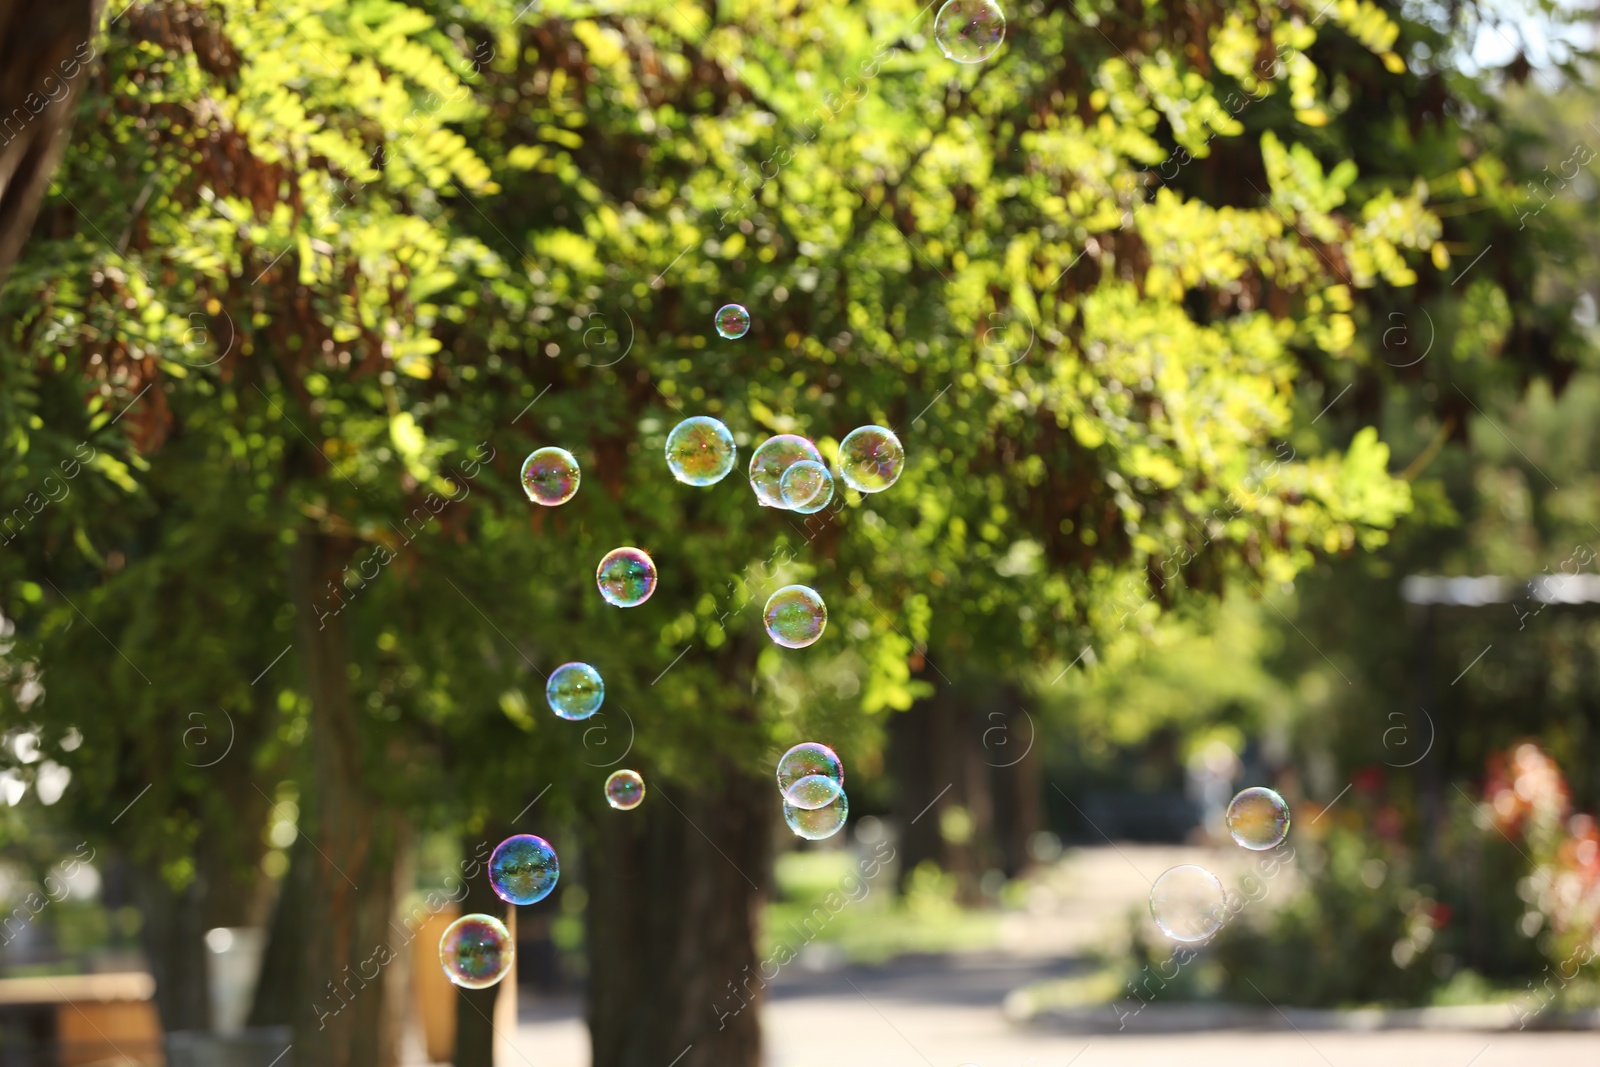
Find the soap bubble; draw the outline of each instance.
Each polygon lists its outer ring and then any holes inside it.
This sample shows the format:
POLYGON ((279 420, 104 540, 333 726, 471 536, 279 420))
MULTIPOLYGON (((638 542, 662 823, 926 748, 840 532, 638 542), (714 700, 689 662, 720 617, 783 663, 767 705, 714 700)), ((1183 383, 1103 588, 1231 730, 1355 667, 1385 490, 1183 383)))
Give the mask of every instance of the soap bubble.
POLYGON ((651 557, 643 550, 633 547, 621 547, 608 552, 597 568, 596 579, 600 593, 609 604, 620 607, 638 606, 650 598, 656 586, 657 572, 651 557))
POLYGON ((673 476, 680 482, 699 487, 708 486, 721 480, 733 469, 737 456, 737 448, 730 430, 719 420, 705 416, 695 416, 682 421, 669 433, 666 443, 666 459, 673 476))
POLYGON ((716 330, 723 339, 738 339, 748 332, 751 321, 750 316, 746 308, 738 304, 726 304, 718 310, 715 317, 716 330))
POLYGON ((789 749, 779 760, 776 771, 779 791, 785 800, 806 811, 827 805, 842 788, 843 773, 841 760, 831 748, 816 742, 804 742, 789 749), (834 783, 831 791, 811 779, 820 779, 834 783))
POLYGON ((1149 899, 1151 913, 1158 927, 1172 939, 1182 942, 1198 942, 1209 938, 1221 927, 1225 914, 1225 893, 1221 883, 1214 874, 1199 865, 1185 864, 1168 869, 1154 882, 1149 899))
POLYGON ((812 504, 823 488, 826 481, 831 480, 822 464, 808 460, 802 460, 789 466, 780 479, 780 495, 785 507, 795 509, 812 504))
POLYGON ((552 506, 563 504, 572 498, 578 490, 581 478, 579 466, 574 456, 566 450, 552 446, 538 449, 528 456, 521 469, 521 479, 524 490, 530 500, 541 505, 552 506))
POLYGON ((834 497, 834 479, 824 466, 823 471, 823 484, 810 504, 792 508, 796 513, 809 515, 820 511, 829 505, 834 497))
POLYGON ((796 463, 807 461, 822 465, 822 456, 810 441, 797 435, 785 434, 769 438, 753 451, 749 466, 749 475, 751 486, 763 506, 785 508, 781 486, 782 476, 796 463))
POLYGON ((881 492, 894 484, 901 474, 904 458, 903 448, 897 436, 889 429, 874 424, 852 430, 840 444, 838 465, 840 474, 849 486, 863 493, 881 492))
POLYGON ((632 810, 642 802, 645 792, 645 785, 641 776, 635 771, 624 769, 613 772, 606 780, 604 787, 607 803, 616 810, 632 810))
POLYGON ((822 840, 832 836, 844 826, 848 813, 848 799, 842 788, 831 802, 821 807, 813 809, 800 808, 785 800, 783 806, 785 822, 796 835, 808 840, 822 840))
POLYGON ((997 51, 1005 36, 1006 19, 996 0, 947 0, 936 16, 934 27, 935 40, 945 56, 954 61, 970 64, 985 61, 997 51))
POLYGON ((514 943, 505 925, 498 919, 490 915, 474 913, 462 916, 450 924, 443 933, 439 947, 440 960, 445 973, 453 984, 468 989, 483 989, 495 985, 510 972, 515 956, 514 943))
POLYGON ((535 903, 549 895, 559 878, 559 863, 555 852, 547 841, 535 835, 517 834, 501 842, 492 853, 488 865, 491 888, 502 899, 512 904, 525 905, 535 903))
POLYGON ((604 697, 604 684, 598 671, 588 663, 572 662, 557 667, 548 678, 546 693, 549 706, 560 718, 575 721, 589 718, 600 708, 604 697))
POLYGON ((763 612, 766 631, 772 640, 783 647, 796 649, 809 646, 818 640, 826 627, 827 611, 822 598, 811 588, 801 585, 791 585, 778 589, 767 601, 763 612))
POLYGON ((1276 791, 1265 787, 1252 787, 1239 792, 1229 804, 1226 815, 1229 831, 1235 842, 1247 849, 1259 851, 1273 848, 1284 840, 1290 827, 1290 813, 1288 805, 1276 791))

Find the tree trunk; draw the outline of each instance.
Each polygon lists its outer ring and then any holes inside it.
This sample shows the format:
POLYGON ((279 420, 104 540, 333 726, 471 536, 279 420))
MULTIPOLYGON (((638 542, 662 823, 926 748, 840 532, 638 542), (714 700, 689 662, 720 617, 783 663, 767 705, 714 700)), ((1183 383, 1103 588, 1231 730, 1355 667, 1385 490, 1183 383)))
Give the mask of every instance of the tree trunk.
MULTIPOLYGON (((495 1030, 493 1022, 496 1000, 501 991, 501 984, 482 990, 455 989, 456 1005, 455 1049, 452 1067, 494 1067, 495 1030)), ((490 885, 488 875, 484 874, 478 877, 466 879, 467 892, 461 903, 462 914, 478 913, 491 915, 506 922, 509 906, 496 895, 490 885)), ((482 839, 482 834, 463 839, 463 855, 471 855, 482 839)), ((510 835, 511 831, 496 827, 488 836, 497 843, 510 835)), ((418 965, 429 966, 429 960, 420 960, 418 965)), ((514 981, 514 972, 508 979, 514 981)))
POLYGON ((299 1005, 310 998, 303 978, 304 946, 311 938, 309 923, 312 865, 316 858, 307 836, 303 832, 296 839, 289 851, 289 866, 280 885, 261 962, 248 1025, 256 1027, 294 1024, 299 1005))
POLYGON ((91 36, 98 24, 101 4, 96 0, 0 0, 0 285, 18 257, 65 144, 64 131, 70 120, 77 89, 94 55, 91 36))
POLYGON ((403 997, 384 992, 400 971, 391 921, 396 900, 395 874, 402 847, 403 825, 400 815, 365 785, 358 717, 349 687, 347 645, 342 615, 318 611, 324 589, 338 574, 342 558, 323 534, 305 531, 294 550, 292 570, 300 644, 310 697, 315 776, 313 818, 303 829, 313 847, 303 973, 307 996, 295 1010, 295 1060, 297 1067, 388 1067, 399 1059, 395 1013, 403 997))
POLYGON ((142 915, 141 939, 156 982, 156 1006, 164 1030, 209 1030, 211 1021, 206 968, 204 879, 197 876, 181 891, 174 891, 159 869, 136 864, 130 866, 135 895, 142 915))
POLYGON ((635 811, 598 810, 591 820, 585 859, 589 897, 586 915, 587 956, 590 970, 588 1015, 594 1067, 757 1067, 761 1062, 759 1015, 761 982, 755 948, 770 861, 770 832, 778 798, 770 781, 724 772, 720 782, 694 787, 648 781, 645 802, 635 811))

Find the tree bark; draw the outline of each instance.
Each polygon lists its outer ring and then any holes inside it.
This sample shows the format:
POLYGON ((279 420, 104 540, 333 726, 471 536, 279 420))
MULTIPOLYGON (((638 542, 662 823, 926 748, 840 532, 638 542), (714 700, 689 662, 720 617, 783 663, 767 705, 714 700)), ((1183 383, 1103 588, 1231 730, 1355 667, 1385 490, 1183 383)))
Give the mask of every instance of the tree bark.
POLYGON ((18 257, 63 150, 77 89, 94 55, 91 36, 98 23, 101 5, 97 0, 0 0, 0 285, 18 257))
POLYGON ((296 1067, 388 1067, 399 1060, 395 1012, 404 1001, 399 994, 386 995, 385 988, 399 974, 391 924, 396 898, 395 874, 403 843, 403 823, 398 813, 367 787, 363 770, 360 728, 347 673, 349 659, 342 615, 327 612, 321 596, 343 560, 328 537, 306 530, 293 551, 292 574, 300 645, 310 696, 315 775, 313 821, 301 829, 313 843, 303 972, 307 995, 294 1014, 296 1067))
POLYGON ((300 1004, 309 999, 303 976, 304 946, 310 939, 309 919, 312 865, 316 857, 310 846, 310 839, 302 832, 289 850, 289 867, 282 880, 269 928, 248 1022, 253 1027, 293 1024, 300 1004))
POLYGON ((759 1067, 761 1056, 759 1017, 762 984, 755 948, 770 861, 770 833, 777 796, 770 781, 724 772, 721 781, 696 787, 650 782, 642 807, 632 811, 598 810, 590 821, 585 858, 589 899, 586 914, 587 956, 590 970, 588 1015, 594 1067, 759 1067))

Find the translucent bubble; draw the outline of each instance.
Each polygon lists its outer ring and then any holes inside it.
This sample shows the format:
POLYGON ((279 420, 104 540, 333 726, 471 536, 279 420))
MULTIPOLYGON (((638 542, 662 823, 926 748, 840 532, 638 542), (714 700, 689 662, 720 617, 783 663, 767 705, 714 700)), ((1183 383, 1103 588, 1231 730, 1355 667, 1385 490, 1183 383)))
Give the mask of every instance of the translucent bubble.
POLYGON ((844 826, 848 813, 848 799, 842 788, 833 800, 824 806, 814 809, 799 808, 786 800, 783 805, 785 822, 796 835, 808 840, 821 840, 832 836, 844 826))
POLYGON ((776 771, 777 782, 780 793, 786 801, 802 809, 808 810, 823 806, 834 798, 831 794, 810 803, 807 796, 814 796, 817 786, 808 782, 805 792, 797 790, 801 783, 817 777, 832 781, 836 787, 832 792, 837 793, 842 787, 843 775, 842 764, 837 755, 831 748, 816 742, 804 742, 789 749, 779 760, 776 771))
POLYGON ((641 776, 635 771, 624 769, 613 772, 607 779, 604 786, 607 803, 616 810, 632 810, 642 802, 645 794, 645 785, 641 776))
POLYGON ((826 481, 831 480, 822 464, 807 460, 802 460, 789 466, 780 479, 780 495, 785 507, 792 509, 810 505, 821 491, 826 481))
POLYGON ((521 905, 531 904, 543 899, 554 889, 559 876, 559 863, 555 852, 547 841, 535 835, 519 834, 502 841, 491 854, 488 867, 491 888, 502 899, 510 903, 521 905))
POLYGON ((786 795, 786 799, 794 806, 805 810, 811 810, 822 807, 831 802, 841 791, 841 785, 832 778, 821 775, 809 775, 796 782, 786 795))
POLYGON ((572 498, 578 490, 581 478, 580 470, 575 457, 564 449, 552 446, 539 449, 528 456, 521 469, 521 478, 524 491, 531 501, 546 506, 562 505, 572 498))
POLYGON ((775 643, 788 648, 801 648, 809 646, 818 640, 826 627, 827 611, 822 598, 811 588, 800 585, 791 585, 779 589, 769 598, 764 609, 764 622, 767 633, 775 643))
POLYGON ((1231 835, 1236 842, 1245 848, 1259 851, 1273 848, 1284 840, 1290 827, 1290 813, 1288 805, 1278 793, 1267 787, 1252 787, 1242 791, 1233 798, 1227 810, 1227 823, 1231 835))
POLYGON ((473 913, 462 916, 449 925, 442 936, 439 947, 440 960, 445 973, 453 984, 470 989, 482 989, 495 985, 509 973, 515 958, 514 944, 508 930, 500 920, 490 915, 473 913))
POLYGON ((904 458, 903 448, 897 436, 889 429, 874 424, 852 430, 841 443, 839 454, 839 472, 849 486, 863 493, 881 492, 894 484, 901 474, 904 458))
POLYGON ((718 310, 715 317, 716 328, 719 335, 726 339, 738 339, 748 332, 751 322, 750 315, 744 306, 737 304, 726 304, 718 310))
POLYGON ((733 469, 737 456, 737 448, 733 436, 724 424, 715 418, 696 416, 682 421, 669 433, 666 444, 666 459, 673 476, 680 482, 699 487, 708 486, 720 481, 733 469))
POLYGON ((598 710, 604 700, 604 684, 598 671, 588 663, 572 662, 561 665, 552 672, 547 683, 546 695, 550 707, 559 717, 573 721, 587 719, 598 710))
POLYGON ((1221 927, 1225 914, 1225 893, 1221 882, 1209 871, 1197 865, 1185 864, 1167 870, 1154 882, 1149 899, 1151 913, 1158 927, 1172 939, 1183 942, 1198 942, 1209 938, 1221 927))
POLYGON ((807 461, 822 465, 822 456, 810 441, 797 435, 785 434, 769 438, 753 451, 749 467, 750 483, 762 506, 785 508, 781 486, 782 476, 796 463, 807 461))
POLYGON ((946 58, 963 63, 979 63, 989 58, 997 51, 1005 36, 1006 19, 996 0, 947 0, 936 16, 934 27, 935 40, 946 58))
POLYGON ((809 515, 820 511, 826 507, 832 502, 834 495, 834 482, 832 476, 824 466, 823 471, 823 483, 820 489, 809 505, 792 508, 796 513, 809 515))
POLYGON ((623 547, 612 550, 602 560, 597 569, 596 578, 600 593, 609 604, 620 607, 632 607, 644 603, 653 594, 657 581, 657 573, 652 558, 640 548, 623 547))

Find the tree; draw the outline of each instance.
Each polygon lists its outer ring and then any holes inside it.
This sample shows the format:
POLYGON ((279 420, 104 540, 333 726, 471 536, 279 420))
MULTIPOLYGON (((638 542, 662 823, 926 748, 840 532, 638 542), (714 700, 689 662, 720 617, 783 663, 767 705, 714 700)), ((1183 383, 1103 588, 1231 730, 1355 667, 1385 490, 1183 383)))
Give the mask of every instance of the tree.
MULTIPOLYGON (((80 775, 73 812, 157 871, 170 894, 188 892, 209 842, 248 858, 282 776, 300 788, 304 908, 279 908, 301 952, 269 951, 294 987, 297 1063, 384 1063, 392 1019, 371 949, 390 938, 394 877, 416 828, 504 826, 548 783, 539 826, 581 823, 589 885, 590 1022, 601 1067, 756 1060, 756 1011, 724 1019, 716 1006, 748 978, 776 798, 766 783, 775 754, 806 737, 834 743, 855 775, 873 776, 883 720, 976 663, 1006 673, 1061 659, 1155 604, 1213 594, 1230 574, 1281 582, 1322 554, 1380 543, 1411 497, 1370 430, 1337 451, 1299 451, 1286 440, 1310 404, 1295 385, 1348 353, 1364 310, 1448 257, 1414 171, 1332 158, 1319 134, 1357 86, 1410 85, 1389 18, 1370 4, 1240 10, 1209 4, 1182 19, 1038 4, 1018 13, 998 59, 961 69, 940 58, 912 4, 630 11, 551 3, 520 22, 502 5, 219 1, 204 8, 153 2, 123 16, 36 240, 6 288, 5 500, 19 521, 0 566, 19 636, 12 669, 42 674, 44 695, 8 708, 80 775), (753 505, 738 476, 705 491, 672 482, 659 456, 674 421, 704 412, 732 426, 744 459, 767 432, 803 431, 833 460, 845 431, 873 421, 897 428, 909 455, 899 484, 806 518, 753 505), (632 816, 605 810, 583 732, 539 707, 544 674, 571 658, 595 663, 607 679, 606 732, 626 727, 651 793, 632 816), (200 703, 220 703, 245 724, 235 771, 190 774, 159 743, 200 703), (831 622, 818 646, 789 653, 767 641, 757 617, 769 590, 794 579, 823 591, 831 622), (646 606, 615 610, 591 589, 587 568, 621 543, 652 550, 662 583, 646 606), (531 511, 516 485, 521 456, 546 443, 577 453, 585 484, 571 504, 531 511), (48 511, 27 502, 80 441, 85 479, 48 511), (755 312, 743 340, 715 340, 710 315, 733 299, 755 312), (142 822, 108 820, 153 779, 142 822), (89 738, 75 756, 59 744, 70 724, 89 738), (173 654, 179 626, 197 654, 173 654)), ((162 991, 169 1026, 191 1019, 162 991)))

